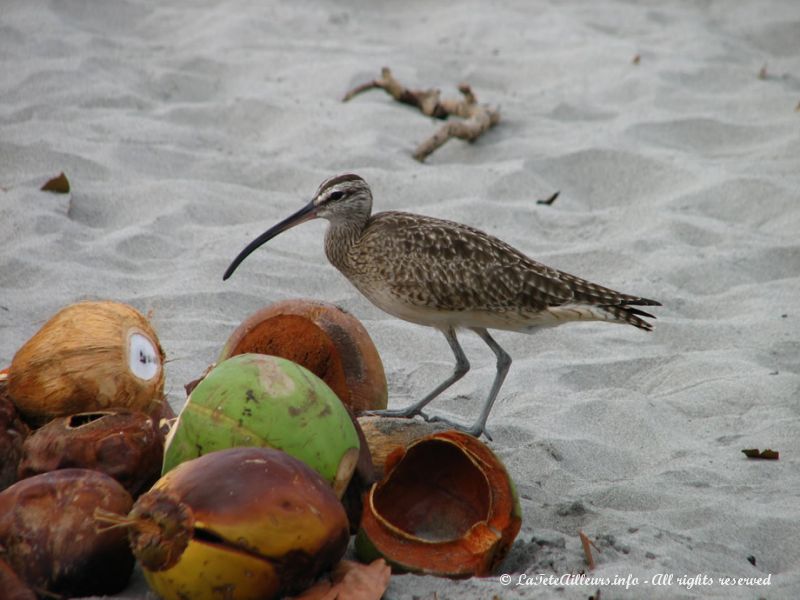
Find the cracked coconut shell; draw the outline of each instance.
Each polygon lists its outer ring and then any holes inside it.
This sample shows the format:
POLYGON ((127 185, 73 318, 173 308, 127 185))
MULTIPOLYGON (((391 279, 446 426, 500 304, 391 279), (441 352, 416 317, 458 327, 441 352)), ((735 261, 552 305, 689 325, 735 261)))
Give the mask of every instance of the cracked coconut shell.
POLYGON ((38 426, 55 417, 114 408, 125 408, 155 415, 162 411, 164 377, 163 366, 164 354, 154 331, 145 317, 129 305, 108 301, 88 301, 69 305, 58 312, 29 340, 17 352, 9 369, 8 392, 25 421, 38 426))
POLYGON ((367 563, 382 556, 397 571, 459 578, 490 575, 507 554, 521 526, 521 509, 514 485, 504 466, 488 447, 470 435, 451 430, 424 437, 390 455, 387 460, 385 477, 371 488, 365 499, 361 526, 356 538, 356 551, 360 560, 367 563))

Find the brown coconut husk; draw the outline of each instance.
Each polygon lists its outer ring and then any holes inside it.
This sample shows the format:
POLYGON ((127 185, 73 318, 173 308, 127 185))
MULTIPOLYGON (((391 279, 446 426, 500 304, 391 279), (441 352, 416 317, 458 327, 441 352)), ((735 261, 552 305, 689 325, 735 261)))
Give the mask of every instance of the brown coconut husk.
POLYGON ((122 303, 103 301, 77 303, 64 308, 51 318, 16 354, 9 369, 8 392, 20 413, 28 423, 38 426, 58 416, 116 408, 124 408, 157 415, 163 408, 164 353, 153 329, 146 318, 133 308, 122 303), (146 376, 137 376, 131 369, 131 360, 136 368, 144 372, 146 376), (138 349, 143 351, 132 356, 138 349))
POLYGON ((6 561, 0 559, 0 588, 3 592, 5 600, 37 600, 36 594, 32 591, 28 585, 23 582, 6 561))
POLYGON ((0 539, 3 543, 1 556, 20 578, 44 598, 78 597, 115 594, 126 587, 134 566, 134 558, 128 545, 126 533, 120 530, 97 530, 94 518, 95 509, 100 509, 125 514, 132 509, 132 499, 119 483, 106 474, 87 469, 62 469, 21 480, 0 493, 0 539))
POLYGON ((17 469, 23 453, 23 445, 30 432, 28 426, 22 421, 16 408, 7 393, 7 371, 3 369, 0 373, 0 491, 13 484, 17 479, 17 469))
POLYGON ((153 418, 143 413, 124 410, 114 410, 60 417, 54 419, 31 434, 25 441, 18 469, 19 479, 63 468, 82 468, 100 471, 112 476, 135 498, 152 486, 160 477, 163 458, 163 438, 153 418))
POLYGON ((282 357, 302 365, 328 384, 344 404, 357 413, 367 410, 378 410, 386 408, 388 395, 384 368, 376 347, 363 325, 352 315, 333 304, 305 299, 290 299, 264 307, 245 319, 234 331, 226 343, 217 362, 242 353, 258 353, 282 357))

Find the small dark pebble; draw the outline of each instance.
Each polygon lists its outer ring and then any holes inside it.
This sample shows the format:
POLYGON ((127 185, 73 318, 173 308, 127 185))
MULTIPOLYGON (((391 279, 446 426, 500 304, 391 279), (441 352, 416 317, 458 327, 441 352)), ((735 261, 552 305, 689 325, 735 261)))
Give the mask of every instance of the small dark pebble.
POLYGON ((756 566, 756 560, 755 556, 751 555, 750 554, 747 558, 748 561, 754 566, 756 566))

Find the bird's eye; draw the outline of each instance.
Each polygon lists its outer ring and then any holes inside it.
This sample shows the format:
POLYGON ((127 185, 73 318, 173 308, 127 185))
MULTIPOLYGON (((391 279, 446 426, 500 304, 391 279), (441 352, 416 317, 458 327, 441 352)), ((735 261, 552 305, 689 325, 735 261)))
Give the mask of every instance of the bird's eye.
POLYGON ((343 192, 339 190, 332 192, 329 196, 329 200, 334 201, 340 200, 344 196, 344 192, 343 192))

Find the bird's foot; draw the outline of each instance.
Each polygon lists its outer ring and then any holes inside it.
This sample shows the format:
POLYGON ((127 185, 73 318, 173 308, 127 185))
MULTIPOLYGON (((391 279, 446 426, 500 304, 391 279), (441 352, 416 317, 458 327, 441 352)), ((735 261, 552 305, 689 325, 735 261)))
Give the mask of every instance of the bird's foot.
POLYGON ((428 416, 419 409, 415 409, 413 406, 402 409, 390 409, 363 411, 363 416, 377 416, 395 418, 412 418, 418 415, 422 416, 427 422, 428 416))
POLYGON ((461 432, 472 436, 479 439, 482 434, 484 436, 490 441, 494 440, 482 424, 477 423, 469 427, 456 423, 440 416, 431 416, 423 415, 426 422, 433 423, 440 423, 448 426, 461 432))

